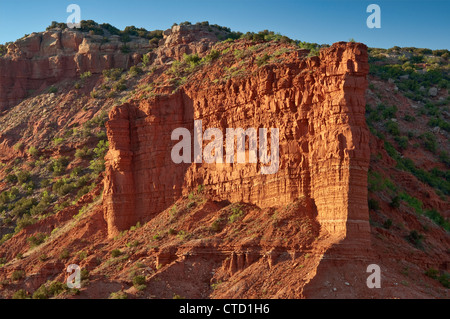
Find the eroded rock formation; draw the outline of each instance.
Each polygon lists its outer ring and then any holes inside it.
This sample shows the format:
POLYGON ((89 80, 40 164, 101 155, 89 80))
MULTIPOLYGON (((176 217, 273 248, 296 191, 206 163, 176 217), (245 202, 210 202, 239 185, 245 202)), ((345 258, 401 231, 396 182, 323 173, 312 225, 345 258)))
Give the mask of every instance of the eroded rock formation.
POLYGON ((34 33, 8 45, 7 54, 0 59, 0 111, 18 103, 33 91, 47 88, 51 85, 66 79, 74 79, 84 72, 101 73, 104 69, 115 68, 121 68, 125 69, 139 62, 143 53, 148 51, 149 47, 148 39, 134 38, 127 46, 132 49, 132 54, 124 53, 120 50, 123 45, 118 36, 110 36, 107 42, 103 41, 103 37, 98 35, 90 35, 81 32, 69 30, 52 30, 41 33, 34 33))
MULTIPOLYGON (((240 201, 252 203, 262 207, 285 205, 302 196, 312 198, 317 206, 317 218, 323 227, 338 239, 351 235, 360 240, 368 240, 369 232, 367 197, 367 173, 370 155, 368 143, 369 133, 364 119, 365 105, 364 93, 367 85, 368 61, 366 45, 354 43, 337 43, 320 53, 320 57, 306 58, 302 49, 289 64, 271 64, 263 66, 249 76, 232 78, 215 84, 205 80, 212 70, 202 71, 175 93, 142 100, 135 100, 114 108, 107 124, 110 149, 108 153, 104 195, 104 206, 109 236, 114 236, 138 222, 148 220, 171 205, 180 197, 203 185, 210 196, 218 200, 240 201), (171 149, 178 142, 170 140, 172 131, 180 127, 187 128, 194 135, 194 120, 202 120, 203 133, 207 128, 219 128, 225 136, 226 128, 278 128, 280 133, 280 164, 277 174, 265 175, 260 173, 260 164, 175 164, 171 158, 171 149)), ((210 142, 203 141, 203 147, 210 142)))

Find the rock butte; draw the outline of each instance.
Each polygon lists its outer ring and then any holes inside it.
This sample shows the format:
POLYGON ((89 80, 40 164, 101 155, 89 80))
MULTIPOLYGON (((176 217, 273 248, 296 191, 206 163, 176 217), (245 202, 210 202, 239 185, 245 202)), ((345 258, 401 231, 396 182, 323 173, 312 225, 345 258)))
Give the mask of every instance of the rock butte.
POLYGON ((127 45, 133 49, 133 54, 123 54, 120 49, 123 44, 117 36, 111 36, 106 44, 102 42, 103 37, 98 35, 86 35, 86 33, 64 30, 53 30, 40 33, 34 33, 7 46, 8 53, 0 61, 0 112, 20 102, 23 98, 27 97, 30 91, 39 90, 46 88, 53 84, 66 79, 73 79, 83 72, 101 73, 104 69, 115 68, 127 68, 140 62, 143 53, 148 52, 150 47, 148 41, 141 39, 136 39, 127 45))
MULTIPOLYGON (((145 222, 174 203, 178 198, 203 185, 210 196, 217 200, 241 201, 255 204, 263 208, 287 204, 302 196, 312 199, 317 207, 317 220, 338 241, 347 238, 359 246, 368 244, 370 231, 367 201, 367 175, 370 157, 368 129, 365 120, 365 91, 367 86, 368 62, 367 46, 359 43, 335 43, 330 48, 322 50, 319 57, 306 58, 302 49, 298 53, 298 58, 288 65, 273 64, 261 67, 256 75, 231 79, 223 84, 202 83, 199 76, 172 94, 139 101, 132 101, 116 107, 111 111, 107 129, 110 148, 106 158, 106 172, 104 194, 104 213, 108 226, 108 234, 111 238, 138 222, 145 222), (177 127, 187 127, 193 135, 194 120, 203 120, 203 127, 224 129, 238 127, 276 127, 280 129, 280 167, 277 174, 261 175, 256 164, 173 164, 170 153, 175 141, 171 141, 171 132, 177 127)), ((185 52, 205 51, 189 47, 189 43, 176 29, 165 33, 166 43, 177 43, 170 51, 174 57, 185 52), (170 37, 180 37, 175 41, 170 37)))

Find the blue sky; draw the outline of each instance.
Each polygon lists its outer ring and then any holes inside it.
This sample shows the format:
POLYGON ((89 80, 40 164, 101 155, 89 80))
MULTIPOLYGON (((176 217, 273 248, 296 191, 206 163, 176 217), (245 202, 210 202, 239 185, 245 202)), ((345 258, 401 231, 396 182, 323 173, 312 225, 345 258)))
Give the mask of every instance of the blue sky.
POLYGON ((107 22, 121 29, 130 24, 150 30, 169 28, 173 23, 186 21, 195 22, 205 21, 229 27, 236 32, 257 31, 268 29, 302 41, 330 44, 339 41, 348 41, 351 37, 372 47, 389 48, 393 46, 410 46, 435 49, 450 49, 450 1, 444 0, 314 0, 305 1, 297 0, 260 1, 252 0, 178 0, 164 1, 142 0, 69 0, 0 0, 0 43, 16 40, 26 34, 42 31, 53 21, 65 22, 70 14, 66 12, 67 5, 74 3, 81 7, 81 19, 86 20, 92 19, 100 23, 107 22), (369 29, 366 25, 367 17, 371 14, 366 12, 366 7, 372 3, 378 4, 381 9, 381 29, 369 29))

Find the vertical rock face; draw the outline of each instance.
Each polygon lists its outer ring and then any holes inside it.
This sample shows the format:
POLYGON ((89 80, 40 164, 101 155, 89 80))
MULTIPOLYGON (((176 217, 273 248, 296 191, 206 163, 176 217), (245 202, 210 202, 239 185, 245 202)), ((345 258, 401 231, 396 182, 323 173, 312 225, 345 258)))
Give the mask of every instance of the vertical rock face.
POLYGON ((118 36, 111 36, 108 43, 101 42, 104 37, 70 30, 58 31, 53 30, 40 33, 34 33, 9 45, 7 54, 0 58, 0 111, 18 103, 32 91, 42 89, 64 79, 74 79, 82 73, 88 71, 99 73, 106 69, 113 68, 126 68, 140 61, 141 54, 148 51, 149 47, 148 41, 144 39, 134 39, 129 45, 135 53, 131 54, 123 54, 120 49, 122 45, 118 36))
MULTIPOLYGON (((113 109, 107 124, 110 149, 107 155, 104 197, 105 217, 108 223, 108 235, 112 236, 138 222, 148 220, 171 205, 180 197, 202 185, 211 197, 218 200, 241 201, 252 203, 262 207, 285 205, 304 195, 314 200, 321 225, 339 240, 350 236, 366 241, 369 236, 367 197, 367 174, 369 162, 368 130, 364 119, 365 105, 364 93, 367 85, 368 61, 366 45, 354 43, 337 43, 320 53, 320 57, 305 58, 301 52, 290 63, 265 65, 249 76, 229 79, 225 84, 215 84, 203 80, 211 70, 201 71, 175 94, 124 104, 113 109), (202 120, 202 133, 208 128, 219 128, 225 137, 226 128, 256 128, 279 128, 279 169, 275 174, 261 175, 262 162, 241 164, 205 164, 175 164, 171 157, 172 147, 179 142, 171 140, 172 130, 181 127, 188 129, 194 138, 194 120, 202 120)), ((211 141, 207 140, 203 142, 203 149, 211 141)), ((249 146, 246 142, 247 157, 249 146)), ((275 149, 269 144, 268 150, 275 149)))
POLYGON ((318 221, 332 233, 341 236, 350 236, 368 239, 369 231, 367 199, 367 173, 370 159, 369 140, 369 134, 365 120, 365 101, 364 94, 367 86, 366 77, 368 70, 368 56, 365 48, 361 45, 341 45, 337 44, 321 55, 320 61, 319 92, 313 98, 319 102, 314 105, 315 110, 310 116, 314 132, 311 141, 310 148, 311 196, 315 201, 318 211, 318 221))

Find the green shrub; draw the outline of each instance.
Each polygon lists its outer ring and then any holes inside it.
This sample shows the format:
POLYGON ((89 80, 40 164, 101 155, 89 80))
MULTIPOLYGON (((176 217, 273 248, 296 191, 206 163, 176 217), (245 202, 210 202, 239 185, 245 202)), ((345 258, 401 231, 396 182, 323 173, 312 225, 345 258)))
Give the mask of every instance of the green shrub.
POLYGON ((118 80, 123 72, 123 70, 119 68, 115 68, 111 69, 103 70, 103 75, 106 79, 115 81, 118 80))
POLYGON ((391 134, 395 136, 398 136, 400 133, 398 123, 393 121, 388 121, 385 126, 386 126, 386 130, 391 134))
POLYGON ((92 151, 86 146, 85 146, 81 149, 77 149, 75 152, 75 157, 78 158, 84 158, 84 159, 88 158, 92 155, 92 151))
POLYGON ((403 150, 407 149, 409 141, 408 137, 407 136, 403 136, 399 137, 398 136, 394 139, 397 141, 399 148, 403 150))
POLYGON ((90 189, 90 187, 89 186, 85 186, 81 188, 77 193, 76 198, 80 198, 86 194, 89 193, 90 189))
POLYGON ((30 177, 30 173, 27 171, 20 171, 16 174, 18 182, 22 184, 28 181, 30 177))
POLYGON ((119 92, 120 91, 125 91, 127 88, 126 84, 125 86, 126 81, 123 79, 120 80, 116 83, 115 83, 113 87, 115 91, 119 92))
POLYGON ((98 146, 94 149, 95 157, 96 158, 104 158, 109 148, 109 142, 104 140, 100 140, 97 145, 98 146))
POLYGON ((18 180, 16 174, 10 174, 6 176, 7 183, 8 182, 13 184, 17 183, 18 180))
POLYGON ((60 211, 69 206, 70 206, 70 200, 66 200, 68 201, 64 201, 59 204, 55 205, 54 208, 54 212, 56 213, 60 211))
POLYGON ((180 230, 179 232, 178 230, 177 237, 181 240, 183 240, 190 237, 190 236, 186 231, 182 230, 180 230))
POLYGON ((229 215, 228 221, 229 223, 233 223, 238 220, 242 218, 244 214, 244 212, 241 205, 236 205, 231 208, 232 215, 230 217, 229 215))
POLYGON ((146 277, 142 275, 138 275, 134 277, 132 281, 134 286, 144 285, 146 281, 146 277))
POLYGON ((25 214, 25 215, 17 220, 16 225, 15 231, 16 233, 28 226, 32 225, 37 221, 29 215, 27 214, 25 214))
POLYGON ((412 122, 416 121, 416 118, 415 117, 408 114, 407 113, 404 117, 404 120, 408 122, 412 122))
POLYGON ((47 168, 49 172, 52 172, 55 176, 61 175, 64 173, 69 161, 68 157, 61 157, 57 159, 53 159, 50 163, 47 168))
POLYGON ((42 285, 33 293, 32 298, 33 299, 48 299, 50 294, 49 293, 47 287, 44 285, 42 285))
POLYGON ((90 96, 94 99, 98 98, 99 96, 99 95, 96 90, 92 90, 94 91, 91 91, 90 96))
POLYGON ((105 169, 105 163, 104 159, 95 159, 90 162, 90 164, 89 168, 96 174, 98 174, 104 171, 105 169))
MULTIPOLYGON (((130 35, 128 34, 122 34, 120 37, 121 42, 126 43, 131 41, 130 35)), ((126 46, 125 43, 124 46, 126 46)))
POLYGON ((426 270, 425 275, 433 279, 437 279, 439 274, 439 271, 433 268, 430 268, 426 270))
POLYGON ((13 147, 14 150, 18 151, 22 151, 24 148, 24 146, 22 142, 17 142, 19 143, 16 143, 13 147))
POLYGON ((89 71, 87 71, 85 72, 80 75, 80 79, 81 81, 85 81, 86 79, 91 77, 92 75, 93 74, 89 71))
POLYGON ((194 66, 199 64, 201 60, 197 54, 192 54, 190 55, 184 54, 183 57, 184 62, 191 65, 195 65, 194 66))
POLYGON ((69 258, 70 257, 70 253, 68 249, 66 248, 64 248, 60 254, 59 257, 60 260, 64 260, 69 258))
MULTIPOLYGON (((139 246, 140 242, 138 240, 134 240, 134 241, 128 243, 125 245, 129 248, 135 247, 139 246)), ((169 231, 170 233, 170 230, 169 231)))
POLYGON ((24 278, 25 276, 25 271, 23 270, 17 270, 13 271, 13 272, 11 276, 11 280, 16 281, 18 281, 24 278))
POLYGON ((28 238, 27 237, 27 242, 28 242, 31 248, 33 248, 40 245, 47 239, 47 235, 46 235, 43 233, 38 233, 34 235, 33 235, 28 238))
POLYGON ((88 280, 90 275, 89 271, 85 268, 83 268, 80 273, 80 277, 81 281, 86 281, 88 280))
POLYGON ((424 147, 428 150, 433 153, 435 153, 437 149, 437 140, 435 136, 435 135, 430 132, 427 132, 420 136, 422 138, 424 145, 424 147))
POLYGON ((138 75, 142 73, 142 69, 137 66, 133 66, 130 68, 128 73, 133 77, 138 75))
POLYGON ((0 57, 6 54, 7 52, 7 46, 3 44, 0 44, 0 57))
POLYGON ((148 54, 144 54, 142 58, 142 64, 145 68, 148 64, 149 66, 150 60, 150 56, 148 54))
POLYGON ((13 294, 12 299, 29 299, 29 298, 26 291, 23 289, 21 289, 17 291, 13 294))
POLYGON ((380 208, 379 205, 378 201, 374 199, 373 200, 372 198, 368 200, 368 206, 370 210, 378 210, 380 208))
POLYGON ((393 106, 389 107, 385 107, 382 111, 382 115, 384 119, 389 119, 396 118, 396 114, 398 110, 397 106, 393 106))
POLYGON ((27 153, 34 157, 37 157, 39 155, 39 151, 35 148, 37 147, 32 146, 30 147, 29 148, 27 152, 29 152, 27 153))
POLYGON ((61 196, 64 196, 70 193, 75 189, 75 185, 74 184, 69 182, 69 180, 62 178, 53 184, 52 188, 53 192, 61 196))
POLYGON ((446 288, 450 288, 450 275, 448 273, 444 272, 443 274, 438 277, 438 281, 446 288))
POLYGON ((211 226, 211 230, 216 233, 221 231, 221 225, 223 220, 220 218, 216 220, 215 220, 211 226))
POLYGON ((450 123, 447 121, 439 117, 433 117, 435 118, 431 118, 428 123, 428 126, 433 127, 438 127, 448 132, 450 132, 450 123))
POLYGON ((433 221, 438 225, 442 227, 447 231, 450 231, 450 224, 437 210, 433 209, 425 211, 425 215, 433 221))
POLYGON ((206 55, 205 60, 208 62, 210 62, 219 58, 220 54, 220 52, 216 50, 213 49, 206 55))
POLYGON ((75 178, 80 176, 81 172, 83 171, 83 167, 79 166, 75 167, 74 167, 71 172, 70 175, 71 178, 75 178))
POLYGON ((385 141, 385 149, 390 156, 397 161, 397 167, 402 170, 410 172, 415 176, 421 181, 435 188, 443 193, 447 195, 450 194, 450 182, 448 178, 438 170, 434 169, 430 172, 417 168, 414 163, 411 159, 406 157, 402 157, 389 142, 385 141))
POLYGON ((57 93, 58 91, 58 90, 55 86, 51 86, 48 90, 48 93, 57 93))
POLYGON ((108 119, 108 114, 106 111, 102 111, 91 120, 91 124, 95 124, 96 126, 101 128, 105 126, 105 124, 108 119))
POLYGON ((408 241, 418 248, 421 248, 423 239, 424 238, 422 234, 418 233, 416 230, 412 230, 407 237, 408 241))
POLYGON ((391 180, 387 178, 383 178, 380 173, 377 172, 372 170, 369 170, 368 177, 368 189, 371 193, 385 190, 387 188, 393 191, 397 191, 395 186, 391 180))
POLYGON ((127 54, 131 52, 131 51, 130 47, 125 44, 123 44, 120 48, 120 49, 123 54, 127 54))
POLYGON ((107 138, 107 134, 106 131, 102 130, 103 131, 99 131, 96 135, 97 138, 101 140, 105 140, 107 138))
POLYGON ((418 199, 406 193, 402 192, 398 195, 400 199, 404 201, 412 208, 417 212, 415 213, 421 214, 423 211, 423 203, 418 199))
POLYGON ((450 158, 449 154, 445 151, 441 151, 439 154, 439 158, 441 162, 447 165, 447 167, 450 167, 450 158))
POLYGON ((119 249, 115 249, 111 251, 111 256, 115 258, 120 256, 122 253, 119 249))
POLYGON ((110 294, 109 299, 128 299, 128 295, 125 292, 121 291, 117 291, 119 292, 114 292, 110 294))
POLYGON ((400 197, 398 196, 396 196, 392 198, 390 205, 393 208, 399 208, 400 204, 400 197))
POLYGON ((55 145, 56 146, 57 146, 63 143, 64 142, 64 138, 60 137, 56 138, 55 139, 54 137, 53 142, 55 145))
POLYGON ((61 282, 57 281, 54 281, 50 283, 48 287, 48 291, 51 296, 56 296, 68 290, 68 289, 67 285, 61 282))
POLYGON ((11 205, 11 210, 10 214, 14 216, 22 216, 26 214, 30 213, 30 209, 34 206, 37 205, 37 200, 34 198, 28 198, 24 197, 20 199, 12 206, 11 205))
POLYGON ((265 64, 270 60, 270 57, 267 53, 262 56, 257 58, 256 61, 257 66, 260 67, 265 64))
POLYGON ((391 228, 393 222, 392 221, 391 219, 387 219, 383 224, 383 227, 386 229, 390 229, 390 226, 391 228))

